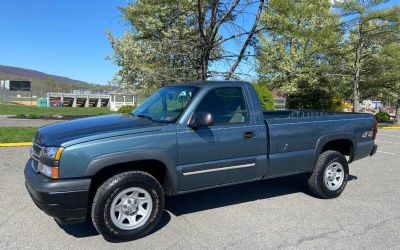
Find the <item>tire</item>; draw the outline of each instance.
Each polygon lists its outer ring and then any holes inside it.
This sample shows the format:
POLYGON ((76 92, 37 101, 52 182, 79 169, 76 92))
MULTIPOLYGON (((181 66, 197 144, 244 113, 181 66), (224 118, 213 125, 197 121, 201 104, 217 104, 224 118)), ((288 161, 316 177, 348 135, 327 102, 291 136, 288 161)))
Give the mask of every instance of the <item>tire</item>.
POLYGON ((338 197, 342 193, 346 186, 349 174, 349 170, 348 163, 345 157, 340 153, 336 151, 330 150, 324 152, 320 154, 319 158, 313 172, 308 180, 308 184, 310 189, 313 194, 319 198, 326 199, 334 198, 338 197))
POLYGON ((107 240, 113 242, 129 241, 143 237, 150 233, 160 220, 164 209, 165 198, 162 188, 158 181, 152 176, 144 172, 136 171, 131 171, 115 175, 106 181, 98 188, 93 200, 91 212, 91 217, 94 225, 98 232, 107 240))

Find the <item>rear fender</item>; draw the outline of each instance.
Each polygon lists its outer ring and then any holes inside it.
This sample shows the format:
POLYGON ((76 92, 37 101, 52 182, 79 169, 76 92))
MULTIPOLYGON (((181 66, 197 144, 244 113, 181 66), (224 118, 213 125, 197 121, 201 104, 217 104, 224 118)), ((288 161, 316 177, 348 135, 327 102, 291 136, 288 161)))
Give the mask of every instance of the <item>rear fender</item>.
POLYGON ((313 165, 310 168, 310 173, 314 168, 322 151, 323 147, 328 143, 332 141, 339 140, 348 140, 352 142, 353 146, 353 150, 350 156, 349 163, 352 162, 354 155, 356 155, 357 146, 356 140, 356 136, 352 133, 346 132, 342 132, 344 133, 337 133, 325 135, 319 138, 317 142, 315 150, 314 155, 313 165))

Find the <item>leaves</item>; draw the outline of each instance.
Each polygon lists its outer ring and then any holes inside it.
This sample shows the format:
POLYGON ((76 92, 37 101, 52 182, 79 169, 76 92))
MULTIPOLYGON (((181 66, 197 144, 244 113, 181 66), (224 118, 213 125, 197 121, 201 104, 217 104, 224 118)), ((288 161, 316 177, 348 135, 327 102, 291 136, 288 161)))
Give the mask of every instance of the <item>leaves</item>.
POLYGON ((149 85, 156 84, 160 86, 175 82, 191 81, 196 79, 203 80, 221 75, 228 79, 237 77, 237 69, 241 62, 252 56, 248 51, 248 47, 252 47, 256 45, 255 35, 259 32, 258 26, 259 18, 265 6, 265 0, 254 1, 226 0, 184 0, 170 1, 139 0, 130 2, 126 7, 120 8, 130 30, 120 37, 116 37, 109 33, 108 37, 115 54, 110 59, 121 68, 115 78, 115 82, 124 85, 145 88, 149 85), (258 7, 254 20, 248 12, 253 5, 258 7), (220 70, 211 70, 215 64, 222 65, 227 65, 228 69, 220 70), (249 27, 243 23, 237 22, 237 20, 252 20, 249 27), (239 53, 230 50, 236 45, 239 53))
POLYGON ((262 107, 263 111, 272 110, 274 110, 274 100, 271 91, 270 91, 265 83, 254 83, 253 85, 257 93, 258 98, 262 107))
POLYGON ((159 86, 174 82, 178 82, 196 79, 196 73, 195 64, 191 61, 196 55, 196 50, 192 49, 197 42, 197 35, 195 31, 193 10, 195 6, 191 1, 160 1, 143 0, 131 2, 127 7, 121 9, 122 13, 132 29, 121 37, 114 37, 109 32, 108 36, 111 46, 114 50, 114 55, 111 59, 121 68, 114 80, 123 85, 132 85, 138 87, 147 88, 152 85, 156 84, 159 86))
POLYGON ((314 93, 313 89, 318 89, 324 93, 330 93, 335 92, 334 85, 329 83, 327 75, 331 72, 330 62, 333 60, 330 51, 336 48, 340 38, 339 21, 338 17, 330 12, 330 8, 329 1, 325 1, 313 0, 309 1, 295 2, 288 0, 272 0, 269 4, 269 8, 263 17, 262 22, 267 31, 260 36, 261 44, 257 54, 258 70, 260 77, 265 79, 272 87, 279 88, 282 93, 288 97, 298 97, 304 93, 314 93))
POLYGON ((399 46, 400 36, 399 28, 400 12, 398 6, 383 9, 377 7, 382 1, 338 1, 333 5, 334 9, 329 5, 329 1, 286 1, 271 0, 268 12, 263 16, 262 23, 266 30, 261 36, 257 56, 259 76, 267 81, 272 87, 277 88, 288 97, 288 102, 296 107, 321 108, 316 102, 327 103, 323 108, 332 108, 336 98, 359 100, 361 98, 378 98, 389 101, 397 98, 400 89, 399 84, 399 72, 400 58, 396 52, 399 46))

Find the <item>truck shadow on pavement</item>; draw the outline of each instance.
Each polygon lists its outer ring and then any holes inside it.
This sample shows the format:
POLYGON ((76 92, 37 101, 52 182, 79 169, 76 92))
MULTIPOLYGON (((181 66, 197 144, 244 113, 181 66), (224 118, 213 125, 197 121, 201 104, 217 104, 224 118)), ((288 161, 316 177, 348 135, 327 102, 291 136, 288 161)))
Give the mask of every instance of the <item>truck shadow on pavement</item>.
MULTIPOLYGON (((312 196, 307 185, 307 177, 303 174, 278 178, 241 184, 218 188, 186 194, 175 196, 166 196, 166 206, 160 222, 152 232, 153 233, 159 230, 167 225, 171 219, 170 213, 176 216, 222 207, 264 199, 295 193, 303 193, 312 196)), ((94 227, 89 219, 87 222, 75 225, 59 225, 67 233, 78 238, 95 236, 99 234, 94 227)), ((348 181, 357 180, 357 176, 349 175, 348 181)))
MULTIPOLYGON (((222 207, 264 199, 295 193, 303 193, 312 196, 314 195, 309 190, 307 183, 307 176, 303 174, 302 174, 253 182, 212 189, 171 197, 167 197, 166 204, 166 210, 177 216, 196 212, 211 209, 222 207)), ((357 177, 353 175, 349 175, 348 181, 352 181, 357 179, 357 177)))
MULTIPOLYGON (((72 225, 62 225, 58 224, 60 228, 70 235, 71 235, 77 238, 82 238, 94 236, 99 235, 93 224, 89 218, 86 222, 78 224, 72 225)), ((157 231, 167 225, 171 218, 170 214, 166 211, 164 211, 160 222, 151 233, 153 233, 157 231)))

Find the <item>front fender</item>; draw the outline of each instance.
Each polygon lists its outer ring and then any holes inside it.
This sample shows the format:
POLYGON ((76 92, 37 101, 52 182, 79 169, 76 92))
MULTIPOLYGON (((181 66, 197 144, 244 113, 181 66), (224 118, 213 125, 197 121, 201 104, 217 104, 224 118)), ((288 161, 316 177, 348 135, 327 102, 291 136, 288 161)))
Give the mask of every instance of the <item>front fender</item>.
POLYGON ((176 193, 178 189, 178 175, 176 169, 176 165, 168 152, 164 149, 152 149, 150 150, 146 149, 138 150, 132 150, 112 153, 100 156, 93 159, 88 165, 85 172, 85 176, 93 176, 99 171, 109 166, 118 164, 122 163, 139 161, 146 160, 154 160, 158 161, 162 163, 166 166, 167 170, 167 177, 171 186, 171 192, 176 193))

